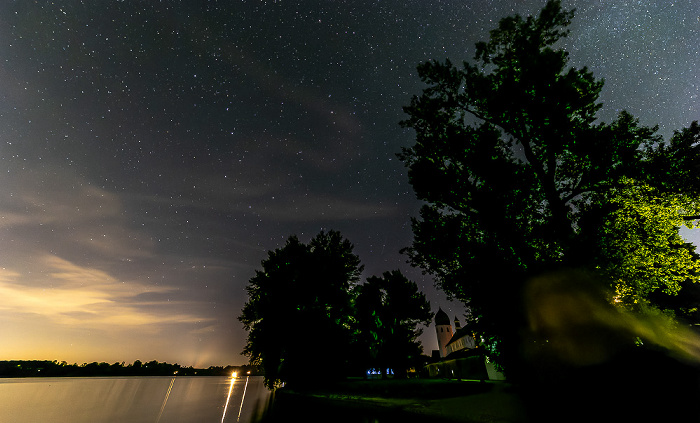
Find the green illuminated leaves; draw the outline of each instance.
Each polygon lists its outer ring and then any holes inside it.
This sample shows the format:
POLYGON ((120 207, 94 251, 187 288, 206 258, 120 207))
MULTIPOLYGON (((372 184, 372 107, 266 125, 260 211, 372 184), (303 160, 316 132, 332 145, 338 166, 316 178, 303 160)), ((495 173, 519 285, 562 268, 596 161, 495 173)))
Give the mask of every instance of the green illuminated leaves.
POLYGON ((666 193, 646 185, 641 185, 630 179, 622 179, 620 187, 610 194, 609 202, 613 210, 607 217, 600 229, 599 240, 602 253, 601 268, 611 279, 618 294, 618 300, 625 304, 633 304, 644 303, 649 294, 658 289, 668 294, 678 294, 684 281, 700 282, 700 264, 694 253, 694 246, 688 244, 680 237, 678 230, 680 226, 693 227, 692 221, 684 220, 684 216, 700 214, 700 200, 686 196, 666 193))

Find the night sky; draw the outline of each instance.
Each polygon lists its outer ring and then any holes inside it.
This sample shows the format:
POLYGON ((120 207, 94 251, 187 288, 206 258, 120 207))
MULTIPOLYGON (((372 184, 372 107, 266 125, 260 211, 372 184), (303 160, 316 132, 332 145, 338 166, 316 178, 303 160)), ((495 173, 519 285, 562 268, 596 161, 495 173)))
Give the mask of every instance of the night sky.
MULTIPOLYGON (((440 306, 451 314, 463 312, 434 289, 431 279, 410 268, 398 251, 411 243, 410 219, 420 208, 396 153, 413 143, 413 132, 399 127, 403 108, 422 87, 414 68, 425 59, 472 60, 475 41, 484 40, 502 16, 538 12, 545 0, 257 1, 204 1, 2 1, 0 7, 0 359, 46 359, 73 362, 154 360, 197 366, 241 364, 246 333, 236 319, 246 299, 244 287, 269 250, 280 247, 292 233, 305 242, 322 230, 337 229, 353 242, 368 276, 398 268, 420 285, 436 310, 440 306)), ((664 137, 700 118, 700 1, 629 1, 578 0, 563 3, 578 10, 566 46, 576 67, 585 65, 605 81, 600 118, 607 122, 625 108, 647 125, 659 124, 664 137)), ((437 347, 432 326, 422 338, 426 352, 437 347)))

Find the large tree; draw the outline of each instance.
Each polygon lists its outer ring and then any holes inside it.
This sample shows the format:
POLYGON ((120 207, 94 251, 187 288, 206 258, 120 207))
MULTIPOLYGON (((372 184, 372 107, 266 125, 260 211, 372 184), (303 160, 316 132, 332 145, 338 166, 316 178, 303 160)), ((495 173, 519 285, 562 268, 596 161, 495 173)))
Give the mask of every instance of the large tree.
POLYGON ((422 347, 417 339, 423 331, 418 324, 429 325, 432 318, 430 306, 423 293, 419 291, 416 283, 408 279, 398 269, 390 272, 384 272, 381 277, 375 276, 369 277, 365 284, 358 286, 356 302, 357 342, 366 368, 381 368, 383 378, 387 368, 392 368, 397 377, 405 377, 407 369, 416 364, 422 353, 422 347))
POLYGON ((273 388, 284 382, 299 384, 316 378, 321 374, 331 377, 344 377, 347 371, 352 338, 353 300, 352 293, 362 270, 359 257, 353 253, 353 245, 337 231, 326 232, 322 231, 307 244, 301 243, 295 235, 289 238, 284 247, 269 252, 267 258, 262 263, 262 270, 257 270, 246 288, 249 298, 238 318, 249 332, 244 354, 249 357, 251 364, 263 366, 265 374, 265 382, 268 387, 273 388))
POLYGON ((508 339, 516 328, 522 283, 533 274, 564 265, 596 269, 628 304, 646 300, 658 288, 668 293, 677 292, 681 280, 698 281, 697 262, 690 246, 678 238, 678 226, 698 219, 698 195, 700 191, 698 125, 676 133, 666 145, 654 128, 646 127, 625 111, 610 123, 598 123, 598 96, 604 84, 585 68, 570 67, 561 40, 568 35, 573 12, 563 10, 559 1, 549 0, 537 17, 505 17, 491 33, 489 41, 477 43, 474 61, 458 67, 449 62, 428 61, 418 67, 419 77, 428 86, 404 108, 409 117, 401 125, 416 130, 416 144, 400 154, 417 197, 426 203, 413 223, 414 242, 406 251, 411 262, 433 275, 446 293, 469 304, 477 328, 493 346, 508 339))

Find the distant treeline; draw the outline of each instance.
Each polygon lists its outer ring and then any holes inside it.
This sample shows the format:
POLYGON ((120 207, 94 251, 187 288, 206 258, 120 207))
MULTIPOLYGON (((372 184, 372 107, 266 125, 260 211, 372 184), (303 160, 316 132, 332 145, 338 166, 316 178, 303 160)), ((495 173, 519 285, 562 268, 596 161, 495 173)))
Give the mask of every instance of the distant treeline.
POLYGON ((33 360, 34 361, 21 361, 0 361, 0 377, 76 377, 99 376, 229 376, 235 371, 238 375, 261 375, 260 371, 255 366, 210 366, 209 368, 201 369, 154 361, 143 363, 138 359, 132 364, 128 364, 116 362, 112 364, 104 362, 96 362, 79 364, 70 364, 66 362, 33 360))

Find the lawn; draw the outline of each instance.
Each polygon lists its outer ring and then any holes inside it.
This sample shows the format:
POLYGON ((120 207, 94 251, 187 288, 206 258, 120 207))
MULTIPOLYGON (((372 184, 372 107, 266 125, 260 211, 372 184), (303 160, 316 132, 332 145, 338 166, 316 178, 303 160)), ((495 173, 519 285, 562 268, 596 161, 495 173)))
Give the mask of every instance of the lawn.
POLYGON ((334 423, 355 422, 462 422, 482 423, 489 422, 524 422, 522 404, 511 385, 503 382, 458 381, 437 379, 379 380, 365 380, 359 379, 314 386, 301 390, 283 388, 276 392, 274 404, 266 422, 275 422, 297 416, 302 420, 315 422, 330 421, 334 423))
POLYGON ((494 383, 469 380, 425 379, 419 378, 411 379, 375 379, 371 380, 361 379, 351 379, 330 383, 320 383, 297 390, 291 389, 296 393, 338 396, 356 396, 363 397, 437 399, 486 393, 494 387, 494 383))

